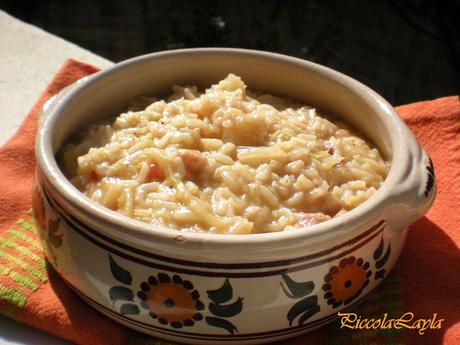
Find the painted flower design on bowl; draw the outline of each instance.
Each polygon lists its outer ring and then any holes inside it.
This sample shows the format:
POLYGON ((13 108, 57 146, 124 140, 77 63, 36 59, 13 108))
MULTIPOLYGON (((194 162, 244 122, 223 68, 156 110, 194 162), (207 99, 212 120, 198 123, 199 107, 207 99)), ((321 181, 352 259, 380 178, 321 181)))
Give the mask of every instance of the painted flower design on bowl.
POLYGON ((229 320, 242 312, 243 308, 243 296, 235 299, 232 285, 228 278, 216 289, 206 291, 209 302, 206 307, 200 298, 200 293, 190 280, 185 279, 177 274, 170 274, 159 272, 150 276, 139 284, 140 290, 130 288, 138 284, 133 283, 133 276, 130 271, 123 267, 109 254, 110 271, 114 279, 124 285, 116 285, 111 287, 108 292, 109 297, 114 306, 119 302, 119 312, 122 316, 146 314, 156 323, 177 329, 194 326, 198 322, 203 320, 209 326, 222 329, 232 335, 238 332, 237 327, 229 320), (141 307, 145 312, 141 314, 141 307))
POLYGON ((336 308, 342 305, 347 305, 362 293, 363 289, 369 284, 369 278, 372 274, 369 263, 360 258, 357 259, 352 256, 347 258, 342 259, 338 265, 330 268, 329 273, 325 275, 324 279, 325 283, 322 288, 325 292, 324 297, 329 305, 336 308))
POLYGON ((158 319, 158 322, 164 325, 169 325, 174 328, 181 328, 185 326, 193 326, 195 322, 200 320, 204 317, 199 313, 204 309, 204 305, 200 300, 200 295, 191 282, 183 279, 177 275, 170 276, 164 273, 160 273, 156 276, 150 276, 146 282, 142 282, 140 286, 141 290, 136 293, 141 302, 141 306, 148 311, 149 315, 154 319, 158 319))

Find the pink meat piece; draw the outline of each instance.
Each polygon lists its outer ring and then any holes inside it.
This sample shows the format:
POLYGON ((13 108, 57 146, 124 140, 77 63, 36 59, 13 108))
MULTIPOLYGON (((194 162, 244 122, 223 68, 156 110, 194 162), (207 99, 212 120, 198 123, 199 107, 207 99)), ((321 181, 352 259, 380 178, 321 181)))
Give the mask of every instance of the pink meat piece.
POLYGON ((194 150, 187 150, 179 155, 181 159, 188 174, 192 176, 196 176, 203 170, 207 163, 207 159, 201 152, 194 150))
POLYGON ((301 215, 299 221, 297 222, 298 226, 303 227, 304 227, 320 223, 328 220, 332 218, 331 217, 322 213, 301 213, 301 215))

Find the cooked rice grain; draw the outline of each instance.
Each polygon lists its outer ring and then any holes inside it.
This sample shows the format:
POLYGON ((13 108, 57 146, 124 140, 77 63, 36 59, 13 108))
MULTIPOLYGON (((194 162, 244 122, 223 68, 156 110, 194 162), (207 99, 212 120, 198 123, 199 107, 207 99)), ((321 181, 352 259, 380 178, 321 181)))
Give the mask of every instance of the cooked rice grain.
POLYGON ((157 101, 153 98, 142 96, 133 100, 128 111, 121 114, 110 124, 96 124, 87 129, 76 142, 66 144, 61 153, 62 167, 71 182, 91 199, 111 209, 144 222, 187 231, 238 234, 270 232, 299 228, 326 220, 344 213, 365 201, 374 194, 386 178, 389 167, 378 151, 362 138, 353 133, 345 123, 329 121, 314 109, 287 99, 248 91, 240 77, 230 74, 201 94, 195 86, 173 86, 171 96, 166 100, 157 101))

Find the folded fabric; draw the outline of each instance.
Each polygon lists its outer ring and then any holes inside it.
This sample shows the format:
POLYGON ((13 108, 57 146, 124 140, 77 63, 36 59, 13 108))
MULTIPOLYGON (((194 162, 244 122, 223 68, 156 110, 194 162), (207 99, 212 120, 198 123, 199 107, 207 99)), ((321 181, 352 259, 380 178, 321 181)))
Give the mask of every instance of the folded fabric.
MULTIPOLYGON (((438 195, 435 204, 426 217, 411 227, 406 247, 397 266, 377 290, 370 294, 355 313, 364 318, 382 318, 385 312, 394 317, 400 316, 406 312, 413 312, 415 318, 430 319, 436 312, 438 319, 444 319, 440 330, 428 330, 421 336, 417 330, 407 329, 373 330, 344 330, 337 322, 321 329, 282 343, 292 345, 313 344, 460 344, 460 250, 460 215, 456 209, 460 203, 460 197, 456 187, 460 181, 460 99, 456 96, 399 107, 398 110, 433 159, 438 183, 438 195)), ((132 331, 106 318, 87 305, 68 289, 53 270, 48 266, 42 252, 31 212, 31 188, 34 171, 34 141, 39 110, 45 101, 64 87, 84 76, 97 72, 96 68, 70 59, 61 69, 46 89, 13 138, 0 149, 0 235, 0 314, 14 319, 79 344, 164 344, 168 343, 132 331)))

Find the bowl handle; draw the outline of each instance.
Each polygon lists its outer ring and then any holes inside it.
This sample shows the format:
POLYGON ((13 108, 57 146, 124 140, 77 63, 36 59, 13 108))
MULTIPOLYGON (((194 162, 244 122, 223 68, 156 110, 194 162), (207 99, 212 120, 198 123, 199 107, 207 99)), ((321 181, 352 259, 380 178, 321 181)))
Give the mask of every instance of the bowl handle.
POLYGON ((408 139, 404 144, 409 145, 408 150, 407 160, 408 164, 405 165, 404 170, 399 176, 397 186, 391 193, 389 209, 387 211, 387 219, 394 224, 391 228, 397 231, 405 229, 414 223, 426 214, 432 205, 434 201, 436 193, 436 182, 433 162, 425 150, 420 146, 412 133, 408 131, 408 139))

